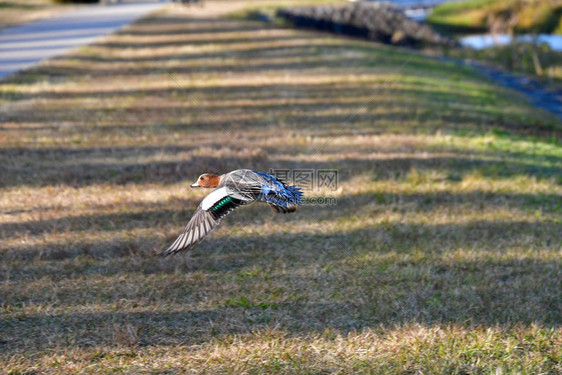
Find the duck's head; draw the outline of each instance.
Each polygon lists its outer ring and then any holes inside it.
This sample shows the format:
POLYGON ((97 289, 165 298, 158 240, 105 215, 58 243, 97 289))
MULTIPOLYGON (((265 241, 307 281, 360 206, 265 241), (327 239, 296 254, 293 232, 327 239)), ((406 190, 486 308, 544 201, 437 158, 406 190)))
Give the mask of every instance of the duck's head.
POLYGON ((211 174, 207 173, 206 174, 202 174, 197 180, 197 181, 189 186, 194 187, 214 188, 218 186, 220 182, 221 176, 215 174, 211 174))

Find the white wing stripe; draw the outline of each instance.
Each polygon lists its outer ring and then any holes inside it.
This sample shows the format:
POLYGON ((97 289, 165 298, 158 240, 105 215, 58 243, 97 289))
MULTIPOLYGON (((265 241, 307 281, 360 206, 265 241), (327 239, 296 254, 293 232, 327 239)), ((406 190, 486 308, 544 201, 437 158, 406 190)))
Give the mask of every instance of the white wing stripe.
POLYGON ((215 203, 227 196, 228 196, 228 193, 226 187, 222 187, 220 188, 215 190, 205 197, 201 203, 201 208, 206 211, 210 209, 215 203))

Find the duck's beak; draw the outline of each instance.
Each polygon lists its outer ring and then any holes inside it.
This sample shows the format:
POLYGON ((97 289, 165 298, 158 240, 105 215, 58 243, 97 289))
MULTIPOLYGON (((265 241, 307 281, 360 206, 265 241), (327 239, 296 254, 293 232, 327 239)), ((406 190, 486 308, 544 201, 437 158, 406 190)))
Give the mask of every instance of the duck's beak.
POLYGON ((196 182, 192 184, 191 183, 190 187, 199 187, 201 186, 197 183, 199 182, 196 182))

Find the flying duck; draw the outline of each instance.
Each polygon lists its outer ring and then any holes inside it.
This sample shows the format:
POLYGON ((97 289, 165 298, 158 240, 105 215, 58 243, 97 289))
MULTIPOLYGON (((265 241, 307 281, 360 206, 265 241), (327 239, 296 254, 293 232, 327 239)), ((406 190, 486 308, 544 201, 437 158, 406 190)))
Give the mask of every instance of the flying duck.
POLYGON ((266 202, 276 213, 288 213, 296 211, 297 207, 301 202, 303 195, 302 191, 296 186, 288 186, 284 182, 269 174, 247 169, 240 169, 221 175, 206 173, 201 175, 196 182, 189 186, 193 187, 216 188, 202 200, 188 224, 176 240, 165 250, 159 254, 165 256, 185 250, 197 244, 219 224, 222 218, 240 206, 250 204, 257 201, 266 202))

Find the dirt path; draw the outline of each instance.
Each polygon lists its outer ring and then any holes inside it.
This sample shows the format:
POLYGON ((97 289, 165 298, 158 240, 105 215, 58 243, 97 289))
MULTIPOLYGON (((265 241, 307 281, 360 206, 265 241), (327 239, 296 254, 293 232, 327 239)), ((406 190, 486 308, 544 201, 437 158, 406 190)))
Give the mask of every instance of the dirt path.
POLYGON ((89 44, 97 38, 112 33, 142 16, 163 7, 165 3, 156 0, 121 3, 109 6, 95 5, 84 7, 49 18, 30 23, 25 25, 7 28, 0 31, 0 78, 36 64, 45 59, 59 55, 79 46, 89 44))

